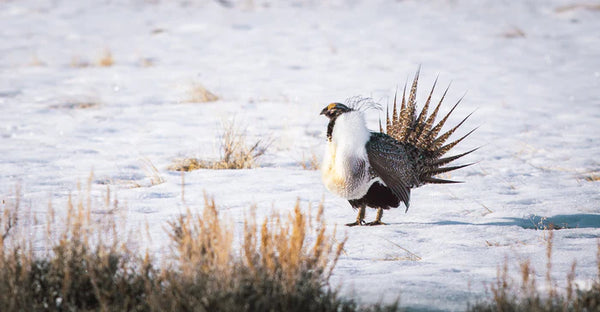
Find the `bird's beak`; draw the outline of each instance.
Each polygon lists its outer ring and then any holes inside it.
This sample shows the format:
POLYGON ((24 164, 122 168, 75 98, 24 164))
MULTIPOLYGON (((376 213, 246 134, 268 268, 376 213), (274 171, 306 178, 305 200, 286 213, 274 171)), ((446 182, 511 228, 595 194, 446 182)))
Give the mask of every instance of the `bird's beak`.
POLYGON ((327 113, 329 106, 325 107, 320 113, 320 115, 325 115, 327 113))

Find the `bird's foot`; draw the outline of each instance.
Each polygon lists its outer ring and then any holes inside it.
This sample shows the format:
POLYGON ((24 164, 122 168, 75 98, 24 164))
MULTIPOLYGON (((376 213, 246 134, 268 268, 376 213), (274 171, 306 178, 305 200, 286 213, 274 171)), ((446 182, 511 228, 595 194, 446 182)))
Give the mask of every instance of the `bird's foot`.
POLYGON ((361 225, 361 226, 366 224, 364 220, 356 220, 355 222, 351 223, 347 223, 346 226, 353 227, 351 226, 361 225))
POLYGON ((365 224, 369 226, 382 225, 387 225, 387 224, 379 220, 375 220, 375 221, 367 223, 365 224))

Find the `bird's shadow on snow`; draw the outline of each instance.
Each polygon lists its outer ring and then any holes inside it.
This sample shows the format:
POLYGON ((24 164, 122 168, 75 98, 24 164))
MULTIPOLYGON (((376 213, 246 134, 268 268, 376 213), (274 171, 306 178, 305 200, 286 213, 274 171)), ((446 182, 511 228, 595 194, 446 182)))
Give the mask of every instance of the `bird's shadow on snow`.
POLYGON ((483 223, 473 223, 457 221, 441 221, 429 223, 435 225, 469 225, 492 226, 518 226, 527 229, 539 230, 548 229, 565 229, 588 228, 600 228, 600 214, 562 214, 548 217, 533 215, 522 218, 502 218, 503 221, 499 221, 483 223))

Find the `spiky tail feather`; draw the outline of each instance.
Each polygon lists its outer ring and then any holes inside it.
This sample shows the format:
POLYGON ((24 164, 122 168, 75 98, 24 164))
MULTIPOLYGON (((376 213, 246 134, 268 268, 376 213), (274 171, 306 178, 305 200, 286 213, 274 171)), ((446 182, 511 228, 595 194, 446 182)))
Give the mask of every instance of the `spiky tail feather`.
MULTIPOLYGON (((472 115, 470 114, 450 130, 438 135, 450 115, 462 100, 462 96, 443 118, 434 125, 440 107, 447 93, 449 85, 445 90, 432 113, 428 115, 429 106, 437 83, 436 79, 421 111, 417 117, 416 104, 416 94, 420 69, 416 73, 409 92, 408 99, 406 97, 406 83, 403 91, 399 114, 397 108, 397 93, 394 97, 392 112, 392 117, 387 109, 385 133, 402 143, 409 145, 417 149, 419 156, 417 166, 419 173, 419 180, 421 184, 430 183, 455 183, 459 182, 434 177, 437 175, 465 167, 472 164, 445 167, 441 167, 478 149, 477 148, 457 155, 442 158, 447 152, 472 133, 475 128, 462 137, 448 144, 444 144, 453 133, 472 115)), ((380 132, 384 131, 380 125, 380 132)))

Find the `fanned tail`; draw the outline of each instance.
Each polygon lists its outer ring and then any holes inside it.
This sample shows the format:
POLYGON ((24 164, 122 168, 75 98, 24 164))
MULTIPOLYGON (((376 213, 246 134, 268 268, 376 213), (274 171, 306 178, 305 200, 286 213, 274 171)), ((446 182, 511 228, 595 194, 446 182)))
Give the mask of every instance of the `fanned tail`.
MULTIPOLYGON (((416 159, 420 184, 431 183, 458 183, 454 181, 437 178, 436 175, 465 167, 472 164, 443 167, 453 161, 473 152, 478 148, 457 155, 441 158, 450 150, 477 129, 470 130, 466 135, 449 143, 445 144, 449 138, 472 114, 467 115, 462 121, 444 133, 440 133, 448 118, 462 100, 462 97, 453 105, 449 112, 436 123, 435 121, 441 106, 450 86, 446 88, 432 113, 428 115, 433 93, 437 84, 438 78, 436 78, 423 107, 417 116, 416 103, 416 94, 420 69, 419 67, 415 75, 407 98, 406 92, 407 84, 405 84, 402 95, 400 111, 397 111, 397 94, 395 94, 393 103, 392 116, 389 115, 389 108, 386 117, 386 126, 385 133, 400 142, 415 148, 417 152, 416 159)), ((380 122, 380 130, 383 131, 380 122)))

